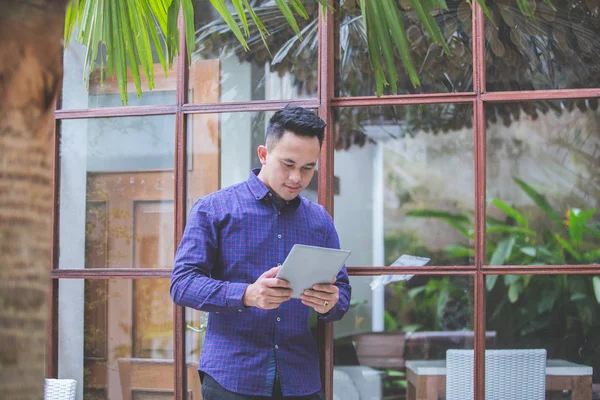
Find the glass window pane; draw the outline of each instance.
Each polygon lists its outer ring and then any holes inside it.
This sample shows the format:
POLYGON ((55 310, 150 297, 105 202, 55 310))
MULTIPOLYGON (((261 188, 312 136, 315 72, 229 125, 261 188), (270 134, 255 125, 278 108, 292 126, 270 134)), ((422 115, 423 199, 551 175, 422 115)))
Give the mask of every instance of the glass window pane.
POLYGON ((487 3, 493 15, 496 26, 486 19, 485 35, 486 41, 486 78, 488 91, 563 89, 568 88, 591 88, 600 86, 600 15, 597 1, 575 1, 555 0, 551 2, 540 1, 524 2, 532 11, 533 16, 525 16, 512 0, 496 0, 487 3))
MULTIPOLYGON (((472 19, 472 9, 466 1, 446 1, 449 10, 442 10, 434 6, 431 13, 446 40, 450 52, 446 54, 441 46, 432 41, 421 23, 417 14, 408 1, 400 1, 399 5, 412 60, 421 85, 414 87, 399 57, 396 62, 399 77, 397 93, 393 93, 388 85, 383 94, 440 93, 468 92, 473 90, 472 19)), ((376 94, 375 74, 372 69, 368 55, 368 48, 359 3, 355 1, 340 1, 340 10, 335 13, 337 49, 336 56, 335 89, 336 96, 371 96, 376 94)))
MULTIPOLYGON (((74 40, 77 34, 76 29, 72 35, 73 38, 64 52, 63 60, 64 64, 64 73, 61 109, 83 109, 103 107, 120 107, 122 103, 116 76, 106 76, 104 84, 101 81, 101 65, 106 65, 106 55, 103 49, 99 50, 96 66, 89 79, 89 88, 86 88, 84 76, 84 67, 87 48, 74 40)), ((173 67, 166 75, 155 53, 153 51, 154 69, 154 90, 149 90, 144 70, 140 67, 142 97, 137 97, 135 84, 130 72, 127 80, 128 101, 127 106, 141 105, 156 105, 175 104, 176 76, 176 71, 173 67)))
POLYGON ((600 198, 600 128, 598 124, 600 114, 596 99, 574 101, 534 102, 488 104, 486 111, 490 123, 487 131, 486 148, 487 200, 487 263, 493 265, 578 264, 598 263, 600 259, 600 214, 596 212, 600 198))
MULTIPOLYGON (((66 279, 59 282, 58 334, 59 338, 58 371, 59 377, 77 380, 79 393, 83 393, 83 398, 113 400, 136 398, 145 400, 160 397, 173 398, 174 384, 173 306, 169 296, 169 279, 146 278, 134 280, 94 280, 66 279)), ((189 363, 187 368, 190 378, 188 382, 188 393, 192 393, 194 398, 200 398, 200 382, 195 378, 197 363, 189 363)))
POLYGON ((172 268, 174 253, 173 237, 174 227, 173 209, 174 171, 174 116, 147 116, 139 117, 69 120, 62 121, 60 133, 60 173, 59 268, 172 268))
POLYGON ((600 395, 600 301, 600 276, 584 275, 488 275, 486 279, 487 292, 486 307, 486 325, 488 329, 496 331, 498 348, 515 350, 532 349, 542 349, 546 351, 547 362, 546 375, 546 398, 592 399, 600 395))
MULTIPOLYGON (((298 39, 277 6, 275 2, 263 0, 251 2, 258 16, 270 34, 265 39, 269 49, 266 49, 252 19, 248 17, 250 36, 247 40, 250 50, 244 50, 220 16, 216 11, 209 0, 193 0, 195 15, 196 42, 193 51, 189 77, 190 92, 188 102, 194 103, 238 102, 242 101, 291 99, 313 97, 317 96, 318 12, 318 3, 311 1, 302 1, 310 18, 305 20, 295 14, 299 28, 303 33, 303 42, 298 39)), ((235 9, 231 6, 230 11, 235 15, 235 9)))
MULTIPOLYGON (((373 277, 350 277, 353 288, 353 299, 349 311, 341 321, 335 323, 334 336, 334 394, 341 399, 364 398, 372 399, 405 398, 411 399, 438 398, 437 394, 443 394, 443 374, 425 374, 424 369, 443 369, 448 349, 473 349, 473 278, 469 276, 386 275, 373 277)), ((486 341, 490 347, 494 346, 496 332, 487 332, 486 341)))
POLYGON ((343 108, 337 110, 335 126, 335 220, 342 246, 352 251, 347 264, 351 266, 391 265, 403 254, 432 258, 428 265, 473 265, 473 203, 474 199, 472 106, 468 104, 437 104, 418 106, 343 108))

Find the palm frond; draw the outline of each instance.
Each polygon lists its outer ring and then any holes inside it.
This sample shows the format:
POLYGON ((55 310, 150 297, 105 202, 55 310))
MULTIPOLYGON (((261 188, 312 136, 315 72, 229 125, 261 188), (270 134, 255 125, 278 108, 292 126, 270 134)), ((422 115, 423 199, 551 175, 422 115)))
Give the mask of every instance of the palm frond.
POLYGON ((71 0, 66 13, 64 36, 66 45, 71 41, 75 27, 77 32, 75 40, 86 47, 84 66, 84 81, 88 87, 90 74, 95 70, 100 70, 101 85, 107 75, 111 76, 116 74, 122 103, 126 105, 128 101, 127 88, 129 70, 133 79, 138 97, 142 94, 140 66, 150 90, 154 87, 154 69, 155 57, 167 73, 179 51, 179 35, 177 21, 180 9, 182 9, 186 30, 186 39, 192 42, 194 37, 193 18, 193 8, 190 0, 71 0))

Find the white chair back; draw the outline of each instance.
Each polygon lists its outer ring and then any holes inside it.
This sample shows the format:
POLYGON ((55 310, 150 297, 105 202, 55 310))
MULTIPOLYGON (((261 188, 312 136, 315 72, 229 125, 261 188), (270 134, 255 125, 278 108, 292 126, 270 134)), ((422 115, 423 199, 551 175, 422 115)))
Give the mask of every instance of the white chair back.
MULTIPOLYGON (((485 350, 485 400, 545 400, 546 362, 546 349, 520 350, 485 350)), ((446 354, 446 400, 472 400, 474 395, 474 350, 448 350, 446 354)))
POLYGON ((45 379, 44 400, 76 400, 76 387, 77 383, 76 380, 70 379, 45 379))

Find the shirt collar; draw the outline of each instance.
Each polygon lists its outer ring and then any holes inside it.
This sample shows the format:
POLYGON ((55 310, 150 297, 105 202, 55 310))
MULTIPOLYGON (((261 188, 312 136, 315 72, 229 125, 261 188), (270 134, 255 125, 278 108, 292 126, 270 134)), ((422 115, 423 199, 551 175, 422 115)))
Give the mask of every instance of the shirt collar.
MULTIPOLYGON (((268 187, 257 177, 261 169, 257 168, 251 170, 249 177, 247 181, 248 186, 255 199, 259 201, 267 197, 271 193, 273 197, 277 195, 270 191, 268 187)), ((301 198, 299 195, 291 201, 286 202, 286 205, 294 208, 298 208, 301 202, 301 198)))

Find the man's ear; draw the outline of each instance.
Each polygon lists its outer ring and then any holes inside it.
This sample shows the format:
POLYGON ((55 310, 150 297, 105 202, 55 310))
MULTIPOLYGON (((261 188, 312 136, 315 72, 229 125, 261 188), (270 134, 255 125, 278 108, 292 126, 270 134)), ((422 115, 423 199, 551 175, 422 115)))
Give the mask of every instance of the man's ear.
POLYGON ((267 147, 263 145, 260 145, 257 150, 258 157, 262 165, 265 165, 266 163, 267 156, 268 152, 267 147))

